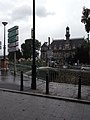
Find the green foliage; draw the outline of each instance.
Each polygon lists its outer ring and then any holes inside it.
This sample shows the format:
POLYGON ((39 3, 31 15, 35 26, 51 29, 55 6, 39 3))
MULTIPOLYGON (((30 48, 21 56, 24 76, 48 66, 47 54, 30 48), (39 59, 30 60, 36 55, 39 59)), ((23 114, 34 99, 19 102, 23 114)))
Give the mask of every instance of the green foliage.
MULTIPOLYGON (((32 45, 33 39, 27 39, 26 38, 25 43, 24 42, 21 46, 21 52, 20 49, 17 51, 16 52, 16 59, 19 60, 21 58, 25 58, 26 59, 30 58, 31 60, 33 52, 32 47, 32 45)), ((38 40, 35 40, 35 46, 36 52, 35 50, 36 54, 35 52, 36 56, 37 58, 39 54, 38 51, 40 50, 41 44, 38 40)), ((13 61, 14 59, 14 53, 12 52, 8 54, 8 56, 9 60, 13 61)))
MULTIPOLYGON (((31 58, 33 53, 32 45, 33 39, 27 39, 24 41, 26 42, 21 45, 21 49, 23 56, 23 58, 28 59, 26 58, 31 58)), ((41 44, 38 40, 35 40, 35 45, 36 53, 36 57, 39 55, 38 52, 40 50, 41 44)))
POLYGON ((76 62, 78 59, 80 63, 85 63, 83 64, 87 63, 88 64, 90 60, 89 54, 90 52, 90 44, 88 43, 86 43, 86 44, 82 46, 79 48, 77 48, 75 56, 76 62))
POLYGON ((83 10, 82 14, 83 14, 81 21, 81 22, 85 24, 85 29, 88 34, 90 31, 90 9, 84 7, 83 10))
POLYGON ((12 61, 14 60, 14 53, 12 52, 11 51, 8 55, 9 60, 12 61))
POLYGON ((20 48, 17 52, 16 50, 16 58, 18 59, 22 58, 22 54, 20 50, 20 48))
MULTIPOLYGON (((22 54, 20 50, 20 48, 17 52, 16 50, 16 59, 18 59, 22 58, 22 54)), ((10 61, 14 61, 14 52, 10 52, 8 55, 8 57, 10 61)))

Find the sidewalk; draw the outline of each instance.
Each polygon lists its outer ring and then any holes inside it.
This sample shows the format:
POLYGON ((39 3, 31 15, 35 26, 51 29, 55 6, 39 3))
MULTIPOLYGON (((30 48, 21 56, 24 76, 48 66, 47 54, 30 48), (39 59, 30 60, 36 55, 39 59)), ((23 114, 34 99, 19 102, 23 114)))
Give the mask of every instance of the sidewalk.
MULTIPOLYGON (((50 82, 49 85, 49 94, 53 96, 57 96, 69 98, 73 98, 76 99, 78 94, 78 86, 73 84, 69 84, 61 83, 50 82)), ((19 75, 16 75, 15 77, 9 72, 6 74, 0 74, 0 88, 10 89, 15 90, 19 90, 20 92, 20 79, 21 79, 19 75)), ((23 81, 24 87, 24 91, 27 92, 34 93, 45 94, 46 92, 46 82, 40 79, 37 79, 36 82, 37 87, 36 90, 32 90, 31 87, 31 78, 27 76, 24 75, 23 81)), ((90 86, 83 86, 82 84, 81 95, 81 99, 90 101, 90 86)))

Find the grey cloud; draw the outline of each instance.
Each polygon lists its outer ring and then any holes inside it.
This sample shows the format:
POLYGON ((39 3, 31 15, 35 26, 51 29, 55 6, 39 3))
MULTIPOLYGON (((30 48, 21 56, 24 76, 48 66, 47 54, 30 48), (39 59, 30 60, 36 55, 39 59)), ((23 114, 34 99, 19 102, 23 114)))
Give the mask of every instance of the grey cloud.
MULTIPOLYGON (((32 10, 30 6, 26 5, 19 7, 12 11, 11 16, 12 20, 20 20, 28 18, 31 14, 32 16, 32 10)), ((50 12, 49 13, 45 7, 38 6, 38 8, 36 10, 36 15, 39 17, 45 17, 50 15, 54 15, 56 13, 50 12)))
POLYGON ((54 15, 56 13, 50 12, 49 13, 45 7, 38 7, 36 10, 36 15, 39 17, 45 17, 49 15, 54 15))
POLYGON ((32 14, 31 7, 26 5, 19 7, 13 11, 11 15, 13 20, 19 20, 24 19, 28 17, 32 14))

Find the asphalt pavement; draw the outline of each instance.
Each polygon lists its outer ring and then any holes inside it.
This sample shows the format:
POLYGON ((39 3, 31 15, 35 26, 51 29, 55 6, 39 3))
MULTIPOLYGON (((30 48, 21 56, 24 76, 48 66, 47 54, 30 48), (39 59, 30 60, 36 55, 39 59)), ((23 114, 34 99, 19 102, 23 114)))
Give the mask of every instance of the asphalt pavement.
POLYGON ((41 97, 29 95, 17 93, 10 92, 0 91, 0 120, 90 120, 90 105, 86 104, 83 104, 75 102, 66 101, 62 100, 52 99, 44 97, 41 97))

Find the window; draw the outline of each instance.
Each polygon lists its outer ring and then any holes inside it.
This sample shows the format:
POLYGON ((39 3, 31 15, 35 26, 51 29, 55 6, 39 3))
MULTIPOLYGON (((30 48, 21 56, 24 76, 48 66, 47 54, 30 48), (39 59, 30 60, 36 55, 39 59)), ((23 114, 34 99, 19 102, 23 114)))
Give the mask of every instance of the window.
POLYGON ((69 49, 69 44, 67 44, 69 43, 65 44, 65 49, 69 49))
POLYGON ((60 46, 59 44, 59 50, 63 49, 62 48, 61 44, 60 46))
POLYGON ((56 50, 57 49, 55 44, 54 46, 54 50, 56 50))
POLYGON ((75 49, 75 45, 73 45, 73 49, 75 49))

